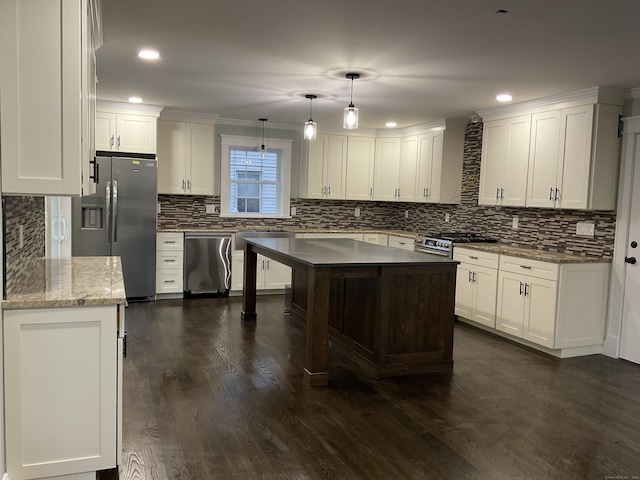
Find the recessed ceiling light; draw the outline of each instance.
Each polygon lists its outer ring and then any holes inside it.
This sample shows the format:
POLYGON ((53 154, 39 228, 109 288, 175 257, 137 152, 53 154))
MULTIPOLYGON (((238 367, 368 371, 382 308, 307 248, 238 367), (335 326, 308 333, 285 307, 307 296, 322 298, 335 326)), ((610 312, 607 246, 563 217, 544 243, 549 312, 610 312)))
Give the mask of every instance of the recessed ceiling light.
POLYGON ((386 128, 387 127, 397 127, 397 123, 392 121, 385 123, 386 128))
POLYGON ((501 102, 508 102, 512 100, 512 96, 509 94, 499 94, 498 96, 497 94, 496 100, 500 101, 501 102))
POLYGON ((138 57, 148 60, 154 60, 158 59, 160 55, 157 51, 153 50, 142 50, 138 52, 138 57))
POLYGON ((142 99, 139 97, 129 97, 128 100, 131 103, 142 103, 142 99))

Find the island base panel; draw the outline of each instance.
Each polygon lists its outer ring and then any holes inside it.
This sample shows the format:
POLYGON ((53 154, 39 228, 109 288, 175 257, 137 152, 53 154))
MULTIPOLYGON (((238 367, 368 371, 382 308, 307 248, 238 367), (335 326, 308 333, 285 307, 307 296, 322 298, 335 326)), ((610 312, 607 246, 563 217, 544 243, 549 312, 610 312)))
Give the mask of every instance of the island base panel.
POLYGON ((306 385, 311 387, 316 386, 324 386, 328 385, 328 372, 310 372, 306 367, 304 370, 304 375, 303 380, 306 385))

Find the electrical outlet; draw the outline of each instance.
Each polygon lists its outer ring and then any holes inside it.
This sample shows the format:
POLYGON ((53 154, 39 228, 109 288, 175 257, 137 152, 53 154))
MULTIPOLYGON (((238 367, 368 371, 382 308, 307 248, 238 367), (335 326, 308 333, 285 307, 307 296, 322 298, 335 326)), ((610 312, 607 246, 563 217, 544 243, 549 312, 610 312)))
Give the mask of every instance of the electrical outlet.
POLYGON ((450 221, 450 215, 449 213, 445 213, 445 221, 444 219, 445 223, 451 222, 450 221))
POLYGON ((512 221, 512 229, 518 229, 519 223, 518 216, 513 216, 512 221))
POLYGON ((157 213, 160 214, 161 212, 161 205, 159 201, 157 204, 157 213))
POLYGON ((214 214, 216 210, 215 207, 215 205, 209 204, 207 204, 206 207, 206 213, 209 214, 214 214))
POLYGON ((409 217, 409 210, 405 210, 405 219, 408 219, 409 217))
POLYGON ((359 217, 361 215, 361 211, 359 207, 356 207, 354 213, 355 217, 359 217))
POLYGON ((595 236, 595 225, 594 223, 582 222, 578 222, 576 226, 576 233, 577 235, 593 237, 595 236))
POLYGON ((295 216, 297 214, 297 210, 295 206, 291 207, 290 210, 291 216, 295 216))

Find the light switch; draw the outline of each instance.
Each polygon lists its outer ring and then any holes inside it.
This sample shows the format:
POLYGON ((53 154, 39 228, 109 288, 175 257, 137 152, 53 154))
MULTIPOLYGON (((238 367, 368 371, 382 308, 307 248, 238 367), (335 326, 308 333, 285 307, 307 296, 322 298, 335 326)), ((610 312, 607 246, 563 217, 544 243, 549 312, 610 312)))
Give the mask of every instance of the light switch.
POLYGON ((512 229, 518 229, 519 222, 518 217, 519 216, 513 216, 512 223, 512 229))
POLYGON ((354 213, 355 217, 359 217, 361 213, 361 211, 359 207, 356 207, 354 213))

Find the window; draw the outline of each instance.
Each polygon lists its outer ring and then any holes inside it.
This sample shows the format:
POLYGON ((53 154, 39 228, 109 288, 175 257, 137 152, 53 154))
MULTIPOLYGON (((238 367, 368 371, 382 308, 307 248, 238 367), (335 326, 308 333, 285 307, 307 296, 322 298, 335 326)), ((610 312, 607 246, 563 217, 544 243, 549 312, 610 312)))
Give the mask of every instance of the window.
POLYGON ((221 150, 222 154, 221 177, 221 215, 226 216, 253 217, 289 217, 290 183, 291 140, 264 139, 268 154, 262 160, 256 138, 221 135, 221 150))

